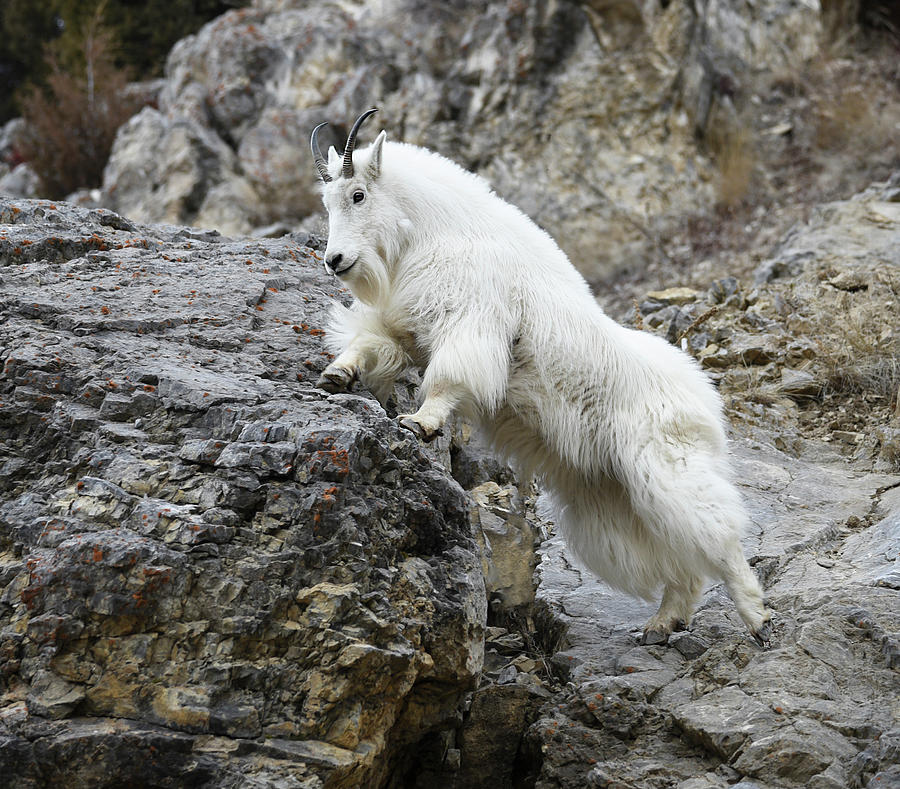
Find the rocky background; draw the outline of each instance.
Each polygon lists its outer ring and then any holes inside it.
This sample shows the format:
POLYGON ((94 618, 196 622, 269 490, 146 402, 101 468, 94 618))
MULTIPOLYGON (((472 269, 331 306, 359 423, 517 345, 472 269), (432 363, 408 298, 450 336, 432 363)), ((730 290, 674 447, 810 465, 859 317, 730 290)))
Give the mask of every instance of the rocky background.
MULTIPOLYGON (((900 49, 890 3, 789 0, 755 2, 317 3, 258 0, 224 15, 174 47, 155 101, 120 128, 101 188, 59 202, 0 198, 0 775, 11 786, 531 787, 879 787, 900 784, 900 405, 900 49), (320 269, 323 224, 307 147, 309 128, 326 119, 339 148, 351 119, 373 103, 391 137, 436 148, 484 176, 552 233, 595 287, 601 304, 624 323, 661 334, 696 357, 720 387, 732 425, 734 464, 754 521, 744 545, 777 614, 773 646, 763 653, 750 641, 721 588, 709 589, 692 627, 663 646, 637 646, 650 607, 613 592, 573 564, 543 513, 540 492, 494 461, 467 424, 427 447, 397 428, 391 416, 415 393, 416 374, 401 382, 386 412, 365 390, 332 397, 312 386, 329 357, 322 330, 331 299, 349 299, 320 269)), ((27 164, 0 178, 0 193, 37 194, 27 164)), ((0 136, 0 159, 23 129, 14 122, 0 136)))

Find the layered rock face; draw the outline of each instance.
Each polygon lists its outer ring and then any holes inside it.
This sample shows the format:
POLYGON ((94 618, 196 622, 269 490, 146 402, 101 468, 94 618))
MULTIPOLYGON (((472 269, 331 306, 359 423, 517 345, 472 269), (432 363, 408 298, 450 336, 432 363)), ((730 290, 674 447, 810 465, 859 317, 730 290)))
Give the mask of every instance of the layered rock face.
POLYGON ((312 126, 329 121, 331 140, 340 150, 350 123, 369 106, 380 107, 376 122, 393 138, 429 147, 488 177, 499 193, 516 204, 555 236, 577 265, 591 275, 655 256, 655 242, 645 231, 649 216, 659 236, 673 230, 689 207, 711 204, 715 170, 697 148, 695 135, 734 115, 733 99, 745 76, 764 66, 777 71, 816 52, 820 19, 815 4, 783 1, 686 3, 592 2, 417 2, 410 0, 346 3, 258 0, 250 8, 230 12, 179 43, 169 56, 159 109, 146 108, 120 130, 103 182, 109 207, 143 221, 168 221, 242 233, 281 222, 290 227, 320 208, 306 142, 312 126))
POLYGON ((473 686, 482 666, 485 595, 470 502, 459 485, 367 396, 328 396, 310 385, 329 359, 321 332, 330 299, 347 299, 321 271, 317 239, 306 236, 263 242, 234 242, 207 231, 137 225, 111 212, 48 203, 0 201, 0 274, 3 288, 0 501, 0 771, 6 786, 378 786, 411 758, 407 748, 432 730, 454 726, 463 694, 473 686))

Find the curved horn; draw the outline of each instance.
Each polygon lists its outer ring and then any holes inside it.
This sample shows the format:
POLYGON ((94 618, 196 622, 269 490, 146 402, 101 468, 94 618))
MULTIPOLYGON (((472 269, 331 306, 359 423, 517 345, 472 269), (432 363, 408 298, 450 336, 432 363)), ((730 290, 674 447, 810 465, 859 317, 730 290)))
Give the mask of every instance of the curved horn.
POLYGON ((362 114, 356 121, 351 129, 344 149, 343 160, 342 173, 345 178, 351 178, 354 174, 352 159, 352 155, 355 144, 357 133, 362 124, 368 117, 377 112, 377 108, 373 108, 362 114))
POLYGON ((311 134, 310 145, 316 167, 320 177, 323 182, 327 183, 333 180, 328 171, 327 166, 327 162, 322 154, 317 141, 317 135, 320 129, 328 124, 324 122, 315 127, 311 134))

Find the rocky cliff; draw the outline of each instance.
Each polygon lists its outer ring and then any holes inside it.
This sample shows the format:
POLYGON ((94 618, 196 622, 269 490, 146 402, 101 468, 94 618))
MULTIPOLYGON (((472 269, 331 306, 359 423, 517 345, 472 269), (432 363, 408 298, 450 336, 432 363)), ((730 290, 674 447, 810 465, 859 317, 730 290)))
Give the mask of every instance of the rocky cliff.
POLYGON ((789 73, 818 52, 821 22, 817 4, 779 0, 749 3, 638 2, 423 2, 404 0, 352 3, 256 0, 251 7, 228 13, 182 41, 171 52, 158 108, 146 108, 121 129, 103 181, 108 207, 141 220, 188 223, 238 234, 280 223, 288 228, 320 209, 307 144, 310 128, 328 120, 330 139, 340 150, 349 125, 365 107, 380 106, 377 122, 396 140, 426 145, 487 176, 497 190, 548 229, 581 268, 591 275, 655 259, 659 238, 672 235, 692 208, 705 209, 716 200, 718 170, 702 137, 728 138, 740 105, 750 102, 759 72, 789 73))
POLYGON ((64 204, 1 202, 0 267, 3 288, 0 502, 0 683, 0 772, 6 786, 163 786, 380 785, 427 731, 454 725, 463 694, 474 686, 482 666, 485 596, 469 501, 458 484, 387 417, 375 400, 357 395, 329 396, 309 384, 327 363, 321 328, 330 298, 346 299, 322 273, 313 237, 236 243, 210 232, 136 225, 109 211, 83 211, 64 204))
MULTIPOLYGON (((749 2, 326 2, 255 0, 180 42, 170 55, 160 100, 122 127, 104 180, 106 210, 0 198, 0 777, 12 787, 484 787, 874 788, 900 783, 900 720, 896 700, 900 636, 900 332, 900 177, 896 173, 900 113, 895 63, 825 52, 820 32, 839 3, 772 0, 749 2), (430 146, 481 173, 556 236, 617 319, 662 335, 696 357, 720 388, 731 424, 735 467, 754 522, 744 545, 776 612, 774 645, 765 653, 748 640, 721 588, 708 589, 693 626, 663 646, 638 646, 649 607, 616 594, 575 565, 543 513, 540 493, 492 458, 466 424, 429 446, 416 443, 364 389, 332 397, 312 386, 330 357, 323 333, 329 301, 350 298, 322 273, 319 204, 306 141, 312 125, 326 119, 339 146, 348 122, 374 102, 391 137, 430 146)), ((402 402, 416 386, 414 373, 394 393, 402 402)))
POLYGON ((747 637, 721 587, 709 590, 689 631, 673 636, 668 646, 637 645, 649 607, 614 593, 573 564, 530 487, 517 488, 508 470, 488 458, 464 424, 435 447, 417 445, 367 392, 330 396, 310 385, 330 357, 321 337, 328 302, 347 298, 320 269, 317 238, 298 234, 275 240, 230 240, 210 231, 136 224, 112 212, 37 201, 0 202, 0 257, 3 295, 0 508, 0 765, 11 786, 427 786, 841 787, 887 785, 898 777, 895 693, 900 654, 896 381, 896 326, 886 322, 858 327, 870 356, 854 358, 869 375, 840 390, 835 347, 859 314, 896 314, 900 183, 895 179, 822 211, 788 236, 758 270, 757 284, 719 279, 705 291, 683 288, 648 294, 631 318, 678 341, 718 378, 735 426, 735 465, 755 524, 744 545, 777 614, 773 648, 762 652, 747 637), (757 388, 739 388, 750 370, 757 388))

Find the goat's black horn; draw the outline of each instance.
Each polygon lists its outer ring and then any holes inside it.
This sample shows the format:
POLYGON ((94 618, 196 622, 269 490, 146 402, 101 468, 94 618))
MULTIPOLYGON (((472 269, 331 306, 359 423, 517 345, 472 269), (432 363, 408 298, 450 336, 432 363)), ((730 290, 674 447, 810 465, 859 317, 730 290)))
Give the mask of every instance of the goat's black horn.
POLYGON ((357 133, 362 124, 368 117, 377 112, 377 108, 373 108, 360 115, 351 129, 344 150, 343 158, 342 173, 345 178, 351 178, 354 174, 352 155, 355 144, 357 133))
POLYGON ((333 180, 328 171, 327 162, 322 154, 317 141, 317 135, 320 129, 328 124, 324 122, 315 127, 311 133, 310 144, 311 149, 314 159, 315 165, 322 181, 326 183, 333 180))

